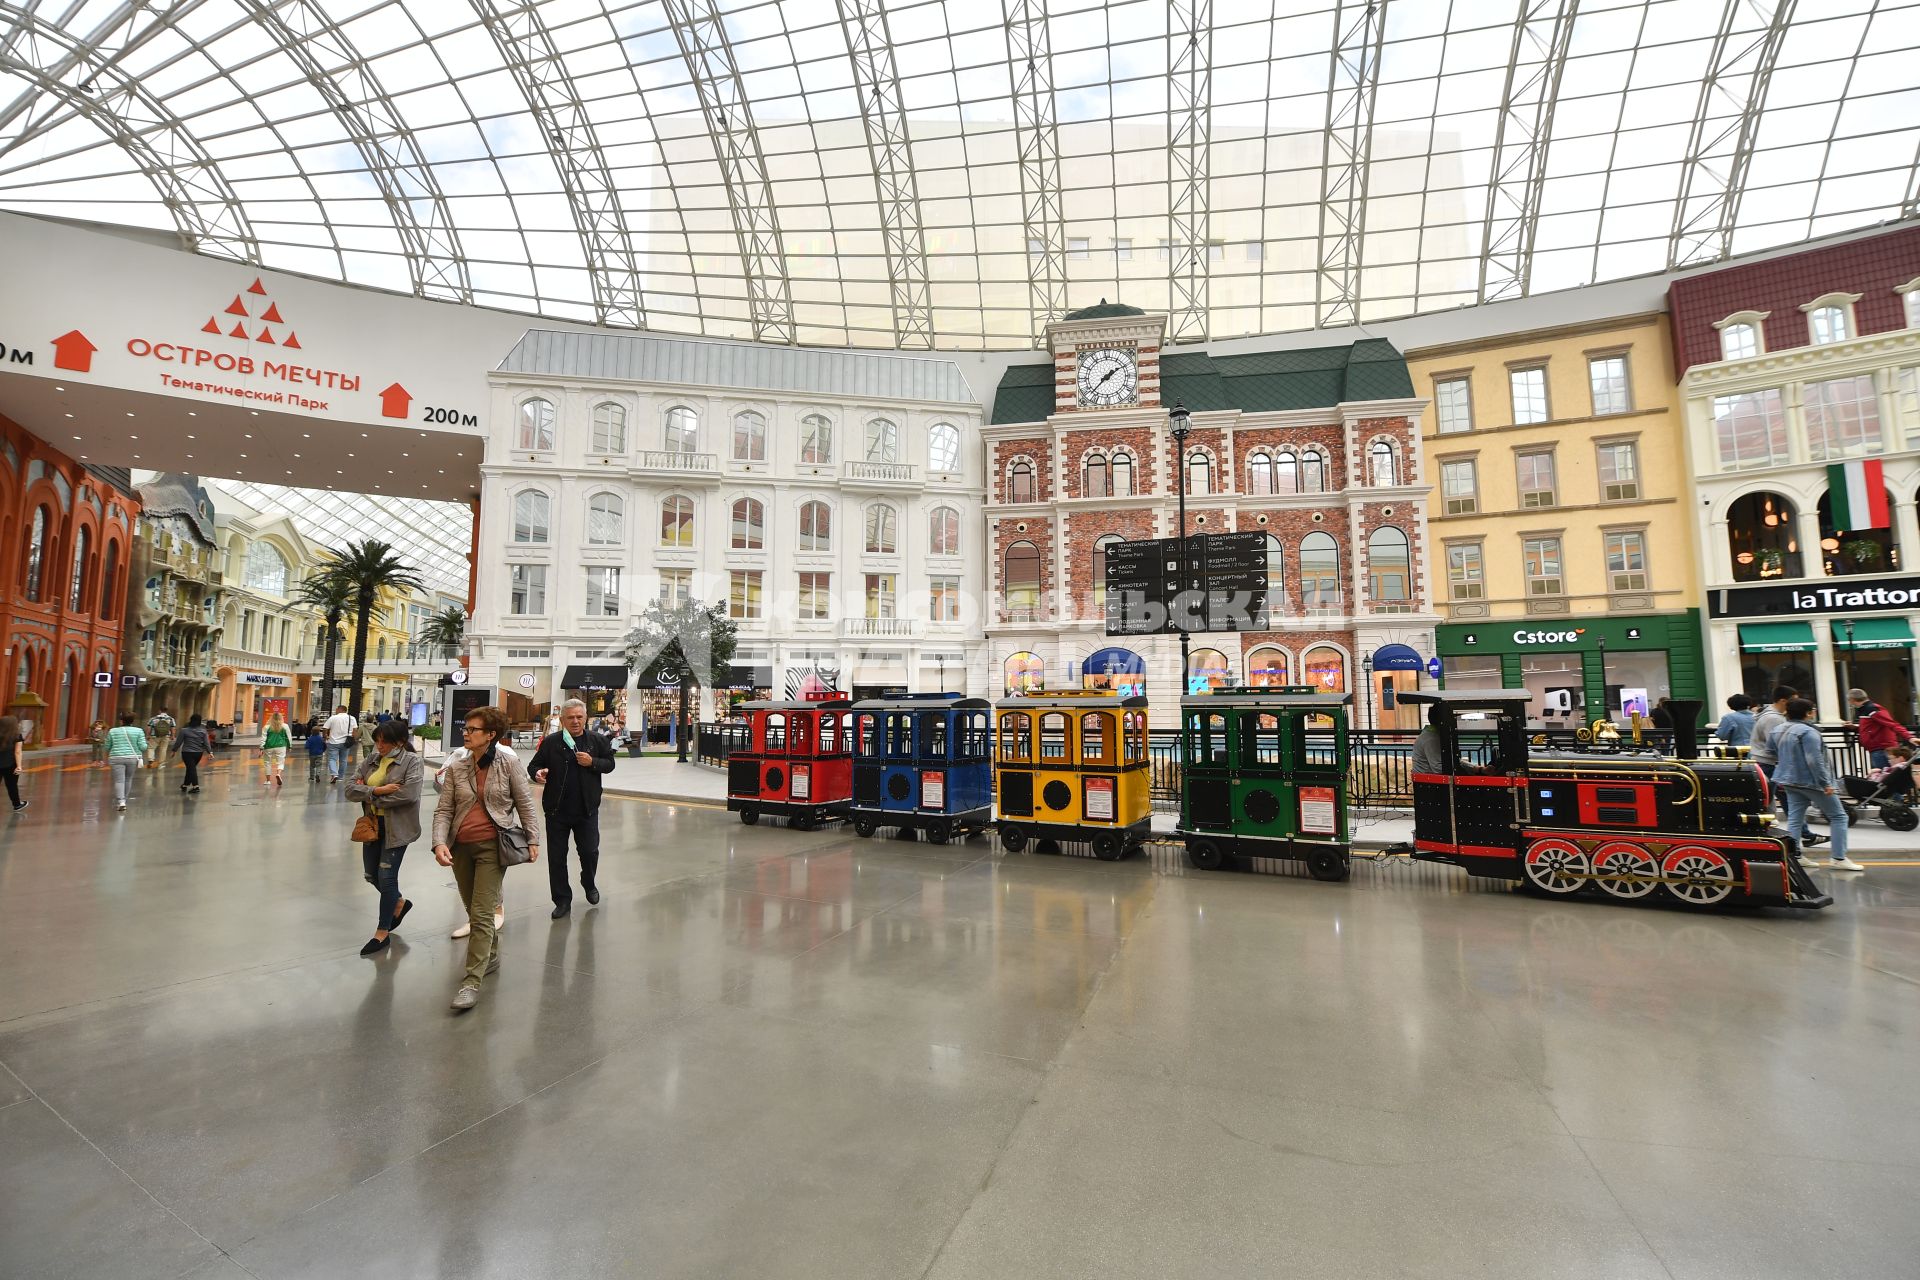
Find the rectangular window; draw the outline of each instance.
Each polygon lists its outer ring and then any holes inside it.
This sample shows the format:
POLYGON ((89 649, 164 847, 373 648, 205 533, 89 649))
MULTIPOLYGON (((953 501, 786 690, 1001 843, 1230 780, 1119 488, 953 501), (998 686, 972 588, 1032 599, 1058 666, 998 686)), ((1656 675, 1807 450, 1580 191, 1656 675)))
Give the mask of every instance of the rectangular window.
POLYGON ((1520 505, 1524 509, 1556 506, 1556 496, 1554 454, 1550 449, 1515 454, 1520 505))
POLYGON ((1647 576, 1645 564, 1645 537, 1643 531, 1606 533, 1604 540, 1605 552, 1611 592, 1644 592, 1647 588, 1647 576))
POLYGON ((1159 239, 1156 255, 1159 261, 1170 261, 1172 256, 1172 249, 1171 242, 1166 239, 1159 239))
POLYGON ((1090 239, 1082 237, 1070 237, 1067 242, 1069 259, 1084 260, 1090 258, 1090 239))
POLYGON ((1469 431, 1472 427, 1470 392, 1470 380, 1463 378, 1437 380, 1434 385, 1438 434, 1451 434, 1469 431))
POLYGON ((1788 458, 1788 439, 1781 394, 1779 388, 1715 397, 1713 404, 1720 465, 1725 471, 1783 464, 1788 458))
POLYGON ((692 599, 691 582, 691 569, 665 569, 660 571, 660 582, 659 599, 663 608, 672 609, 686 604, 692 599))
POLYGON ((1447 561, 1450 596, 1451 600, 1478 600, 1484 598, 1484 577, 1482 547, 1478 544, 1454 544, 1447 547, 1447 561))
POLYGON ((1225 241, 1210 241, 1207 245, 1207 260, 1211 263, 1224 262, 1226 255, 1225 241))
MULTIPOLYGON (((1910 367, 1897 370, 1895 376, 1896 401, 1898 410, 1910 448, 1915 440, 1920 437, 1920 368, 1910 367)), ((1920 297, 1919 289, 1908 297, 1920 297)))
POLYGON ((1262 262, 1264 258, 1264 244, 1260 241, 1250 241, 1245 243, 1245 257, 1248 262, 1262 262))
POLYGON ((547 566, 541 565, 515 564, 511 568, 511 593, 510 614, 522 616, 537 616, 546 613, 545 599, 547 566))
POLYGON ((1443 460, 1441 466, 1443 495, 1446 515, 1470 514, 1477 510, 1477 467, 1474 459, 1443 460))
POLYGON ((1589 359, 1590 384, 1594 416, 1601 416, 1628 412, 1631 408, 1627 360, 1625 354, 1589 359))
POLYGON ((1565 592, 1560 539, 1556 537, 1527 538, 1522 545, 1528 596, 1533 597, 1559 596, 1565 592))
POLYGON ((1549 410, 1546 381, 1546 370, 1544 366, 1510 370, 1510 383, 1514 424, 1540 423, 1549 420, 1549 410))
POLYGON ((930 579, 929 617, 932 622, 959 622, 959 601, 960 579, 953 576, 935 576, 930 579))
POLYGON ((865 616, 869 619, 891 619, 895 617, 895 574, 865 574, 865 616))
POLYGON ((728 617, 746 621, 761 618, 762 594, 762 572, 758 570, 732 570, 730 576, 728 617))
POLYGON ((804 572, 799 574, 798 618, 807 621, 821 621, 830 618, 831 590, 831 574, 822 572, 804 572))
POLYGON ((242 615, 241 650, 252 650, 252 632, 254 615, 251 610, 244 610, 242 615))
POLYGON ((1803 409, 1809 457, 1813 461, 1831 460, 1880 453, 1884 448, 1873 378, 1869 374, 1827 381, 1806 383, 1803 387, 1803 409))
POLYGON ((1629 441, 1604 443, 1597 446, 1597 466, 1602 502, 1614 502, 1636 500, 1640 495, 1637 473, 1637 445, 1629 441))
POLYGON ((585 570, 586 582, 585 612, 588 617, 617 617, 620 613, 620 568, 592 567, 585 570))
POLYGON ((1128 261, 1132 259, 1132 239, 1123 238, 1115 240, 1114 245, 1116 260, 1121 261, 1128 261))

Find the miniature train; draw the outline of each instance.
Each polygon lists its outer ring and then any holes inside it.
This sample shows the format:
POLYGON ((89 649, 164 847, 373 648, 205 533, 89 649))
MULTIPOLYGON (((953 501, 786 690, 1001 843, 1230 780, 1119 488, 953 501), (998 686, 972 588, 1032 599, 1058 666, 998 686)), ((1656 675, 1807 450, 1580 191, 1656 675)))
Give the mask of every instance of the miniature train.
MULTIPOLYGON (((1693 908, 1748 904, 1815 909, 1832 904, 1799 865, 1791 838, 1773 828, 1767 779, 1747 760, 1693 760, 1696 705, 1675 701, 1676 757, 1527 750, 1524 690, 1402 693, 1405 702, 1428 705, 1430 726, 1414 750, 1412 858, 1460 866, 1472 876, 1514 881, 1554 898, 1579 894, 1626 902, 1661 898, 1693 908), (1461 758, 1469 745, 1491 750, 1481 764, 1461 758)), ((806 702, 749 702, 749 741, 728 760, 728 806, 750 825, 763 816, 784 816, 802 830, 839 817, 865 838, 888 826, 941 844, 994 830, 1009 853, 1048 841, 1085 843, 1100 859, 1117 860, 1139 850, 1152 835, 1147 699, 1098 691, 1058 691, 1013 695, 994 704, 953 693, 896 696, 853 703, 836 693, 814 693, 806 702)), ((1177 784, 1180 806, 1174 833, 1194 867, 1211 871, 1237 859, 1294 859, 1320 880, 1342 880, 1350 874, 1349 780, 1348 696, 1290 687, 1220 689, 1182 699, 1177 784)))

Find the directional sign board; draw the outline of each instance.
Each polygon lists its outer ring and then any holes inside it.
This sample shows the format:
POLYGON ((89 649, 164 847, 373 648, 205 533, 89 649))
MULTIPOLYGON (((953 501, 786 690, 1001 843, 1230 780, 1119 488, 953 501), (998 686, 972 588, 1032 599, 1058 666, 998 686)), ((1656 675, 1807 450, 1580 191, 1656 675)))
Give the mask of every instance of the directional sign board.
POLYGON ((1180 539, 1159 539, 1111 544, 1106 551, 1106 632, 1114 636, 1190 632, 1264 630, 1269 625, 1268 576, 1268 536, 1262 532, 1191 536, 1186 540, 1188 572, 1182 575, 1180 539))

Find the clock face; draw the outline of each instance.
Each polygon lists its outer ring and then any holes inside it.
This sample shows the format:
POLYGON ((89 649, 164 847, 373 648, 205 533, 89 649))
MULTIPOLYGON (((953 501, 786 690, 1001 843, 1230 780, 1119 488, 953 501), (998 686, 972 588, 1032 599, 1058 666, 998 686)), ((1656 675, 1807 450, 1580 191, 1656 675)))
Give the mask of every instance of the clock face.
POLYGON ((1078 402, 1082 407, 1107 407, 1133 404, 1137 402, 1137 354, 1133 349, 1115 347, 1082 351, 1079 355, 1077 378, 1078 402))

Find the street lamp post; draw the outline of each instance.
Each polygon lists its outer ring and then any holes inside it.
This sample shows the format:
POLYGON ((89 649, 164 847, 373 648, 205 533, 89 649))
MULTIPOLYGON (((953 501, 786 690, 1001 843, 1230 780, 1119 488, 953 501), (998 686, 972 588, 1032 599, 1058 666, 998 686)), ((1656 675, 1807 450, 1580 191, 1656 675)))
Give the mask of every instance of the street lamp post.
MULTIPOLYGON (((1176 446, 1178 463, 1177 486, 1180 592, 1176 594, 1176 601, 1188 590, 1190 582, 1186 510, 1186 442, 1190 434, 1190 413, 1183 404, 1176 404, 1169 409, 1170 432, 1176 446)), ((1190 678, 1190 635, 1186 625, 1186 613, 1183 607, 1180 617, 1180 670, 1178 696, 1185 696, 1190 678)))
POLYGON ((1373 681, 1373 657, 1370 652, 1362 656, 1363 682, 1367 691, 1365 696, 1366 728, 1370 731, 1374 726, 1374 700, 1377 694, 1373 681))
POLYGON ((939 692, 946 693, 945 668, 945 659, 944 650, 937 654, 937 662, 939 669, 939 692))

